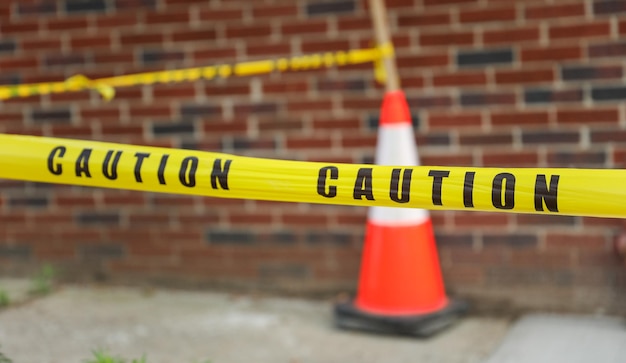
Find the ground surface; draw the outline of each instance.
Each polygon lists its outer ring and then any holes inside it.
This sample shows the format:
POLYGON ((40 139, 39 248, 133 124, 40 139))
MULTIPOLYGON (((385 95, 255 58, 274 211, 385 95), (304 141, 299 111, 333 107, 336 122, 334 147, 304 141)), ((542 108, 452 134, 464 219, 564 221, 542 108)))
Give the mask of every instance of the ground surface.
POLYGON ((28 297, 28 281, 0 279, 0 286, 9 291, 13 301, 9 308, 0 309, 0 351, 15 363, 82 363, 91 357, 91 350, 102 348, 127 359, 140 357, 145 354, 149 363, 283 362, 288 363, 318 362, 365 363, 371 362, 470 363, 540 363, 577 362, 621 363, 626 361, 626 326, 622 319, 614 317, 578 316, 535 314, 525 316, 513 323, 504 318, 467 316, 450 328, 429 339, 384 336, 338 330, 333 325, 331 302, 220 293, 138 289, 117 287, 65 286, 44 297, 28 297))

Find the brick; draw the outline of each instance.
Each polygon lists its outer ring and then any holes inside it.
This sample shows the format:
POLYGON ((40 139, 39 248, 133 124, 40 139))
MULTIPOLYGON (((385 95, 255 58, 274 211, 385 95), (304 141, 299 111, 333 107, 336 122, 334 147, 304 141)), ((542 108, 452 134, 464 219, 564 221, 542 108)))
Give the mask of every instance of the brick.
POLYGON ((608 37, 610 34, 610 26, 609 22, 595 22, 597 23, 570 25, 556 25, 550 27, 548 32, 550 39, 578 38, 578 39, 594 37, 608 37))
POLYGON ((537 152, 499 152, 497 153, 483 153, 482 158, 482 165, 486 167, 509 167, 513 166, 518 167, 536 167, 540 161, 537 152))
MULTIPOLYGON (((244 96, 250 94, 250 85, 246 83, 247 84, 236 84, 229 82, 221 84, 215 84, 207 83, 204 88, 204 91, 207 96, 228 96, 239 95, 244 96)), ((221 109, 217 108, 217 113, 221 112, 221 109)))
POLYGON ((131 193, 127 192, 123 194, 105 194, 103 197, 103 201, 106 206, 111 207, 141 206, 145 205, 145 197, 143 194, 131 193))
POLYGON ((332 142, 330 138, 324 137, 288 137, 285 142, 285 146, 289 149, 328 149, 332 146, 332 142))
POLYGON ((13 74, 6 74, 0 75, 0 85, 16 85, 22 83, 22 79, 20 74, 15 73, 13 74))
POLYGON ((585 80, 622 78, 623 74, 623 70, 621 65, 615 65, 613 66, 565 66, 561 68, 561 78, 565 81, 574 81, 585 80))
POLYGON ((57 13, 58 6, 55 2, 45 1, 43 2, 21 2, 17 4, 17 12, 20 16, 35 15, 49 15, 57 13))
POLYGON ((153 9, 157 7, 157 0, 114 0, 115 8, 119 11, 120 10, 135 9, 153 9))
POLYGON ((40 31, 41 23, 34 20, 23 20, 25 21, 13 22, 4 21, 0 25, 0 33, 4 35, 2 36, 32 33, 40 31))
POLYGON ((626 12, 626 3, 621 0, 610 0, 606 1, 595 1, 593 4, 593 10, 594 14, 599 15, 613 15, 617 13, 621 13, 626 12))
MULTIPOLYGON (((499 227, 507 227, 509 223, 509 215, 504 213, 495 213, 473 212, 455 212, 453 218, 453 223, 456 228, 475 228, 479 226, 482 227, 492 227, 490 228, 499 227)), ((467 246, 471 248, 471 243, 467 246)))
POLYGON ((467 166, 474 166, 475 164, 472 155, 465 152, 461 154, 456 153, 454 154, 445 154, 440 153, 436 155, 432 155, 424 154, 421 155, 423 165, 444 165, 467 166))
POLYGON ((350 43, 346 40, 318 40, 314 41, 303 41, 301 46, 304 53, 319 53, 324 52, 345 51, 350 49, 350 43))
POLYGON ((603 143, 615 142, 620 143, 626 142, 626 132, 617 130, 609 130, 605 131, 591 131, 591 142, 600 144, 603 143))
POLYGON ((512 93, 500 92, 498 93, 461 93, 460 98, 460 104, 463 106, 473 106, 496 105, 514 105, 516 102, 516 95, 512 93))
POLYGON ((153 90, 152 92, 154 98, 193 98, 196 93, 195 87, 193 83, 187 83, 158 85, 153 86, 153 90))
POLYGON ((118 225, 120 222, 120 217, 119 213, 115 212, 83 212, 77 214, 75 218, 77 223, 84 225, 118 225))
POLYGON ((346 32, 358 30, 368 30, 372 29, 372 22, 369 16, 360 16, 352 16, 348 18, 342 17, 337 20, 337 30, 340 32, 346 32))
POLYGON ((288 36, 307 34, 316 33, 326 33, 328 30, 328 22, 325 20, 316 20, 314 21, 303 22, 301 21, 282 24, 280 30, 283 35, 288 36))
MULTIPOLYGON (((307 244, 314 245, 318 245, 325 244, 339 246, 351 246, 354 238, 351 233, 339 232, 329 232, 307 232, 305 239, 307 244)), ((319 216, 320 218, 318 223, 307 223, 307 216, 301 216, 305 218, 299 222, 304 222, 305 225, 309 224, 310 225, 321 225, 325 224, 324 219, 325 216, 319 216)), ((298 222, 294 220, 293 222, 285 222, 289 225, 298 224, 298 222)))
POLYGON ((495 127, 502 126, 521 126, 521 127, 534 125, 539 126, 547 126, 549 122, 549 114, 545 111, 517 111, 513 112, 509 111, 504 111, 502 112, 492 112, 490 116, 491 125, 495 127))
MULTIPOLYGON (((434 75, 432 80, 433 86, 438 87, 449 87, 470 86, 487 85, 487 76, 484 72, 477 73, 473 73, 464 72, 462 73, 442 74, 434 75)), ((405 86, 404 81, 402 86, 405 86)))
POLYGON ((264 263, 259 266, 257 274, 263 280, 288 279, 302 280, 311 278, 312 273, 310 267, 302 264, 283 262, 279 263, 275 262, 273 263, 264 263))
POLYGON ((0 245, 0 259, 14 259, 18 260, 30 259, 32 255, 32 247, 25 245, 16 245, 12 246, 0 245))
POLYGON ((532 248, 536 247, 538 242, 538 238, 536 235, 524 234, 486 234, 482 236, 483 244, 485 248, 489 248, 493 246, 506 246, 516 248, 532 248))
POLYGON ((522 134, 522 142, 529 145, 544 144, 548 145, 553 144, 578 144, 580 141, 580 135, 578 132, 556 131, 524 131, 522 134))
POLYGON ((252 14, 253 18, 263 18, 268 17, 272 18, 283 17, 296 17, 298 13, 298 9, 296 5, 288 4, 273 5, 269 5, 263 4, 264 5, 259 5, 252 8, 252 14))
POLYGON ((64 108, 65 109, 45 110, 33 110, 31 114, 33 121, 38 122, 70 122, 72 117, 70 109, 64 108))
POLYGON ((540 31, 538 27, 526 27, 522 28, 484 30, 482 37, 483 43, 487 45, 500 44, 506 44, 528 42, 538 42, 540 39, 540 31))
POLYGON ((225 34, 227 38, 246 38, 267 37, 271 35, 271 28, 269 24, 262 24, 260 25, 253 25, 243 26, 239 25, 229 26, 226 29, 225 34))
POLYGON ((81 257, 88 260, 97 259, 111 259, 120 258, 124 257, 125 253, 125 249, 123 245, 119 244, 98 244, 96 245, 90 245, 82 246, 78 247, 78 252, 81 257))
POLYGON ((165 118, 170 117, 171 111, 170 106, 155 106, 151 105, 147 106, 136 106, 131 106, 130 111, 130 117, 156 117, 165 118))
POLYGON ((38 59, 33 56, 26 56, 22 57, 7 57, 0 60, 0 67, 3 71, 23 69, 30 69, 38 67, 38 59))
POLYGON ((525 103, 530 104, 552 103, 573 102, 582 102, 584 97, 582 89, 563 90, 541 89, 530 89, 524 91, 524 99, 525 103))
POLYGON ((0 54, 9 54, 14 52, 16 48, 16 44, 14 40, 12 39, 3 39, 5 40, 0 40, 0 54))
POLYGON ((51 129, 51 136, 58 137, 81 138, 85 139, 93 136, 93 131, 90 125, 84 126, 62 125, 53 125, 51 129))
POLYGON ((233 59, 237 56, 237 52, 234 46, 226 46, 226 47, 206 49, 198 49, 193 51, 192 56, 194 62, 203 64, 209 61, 213 62, 217 59, 233 59))
POLYGON ((166 12, 149 12, 144 14, 144 22, 149 25, 164 25, 184 23, 189 23, 190 17, 189 11, 180 11, 176 12, 172 11, 166 12))
POLYGON ((479 135, 464 134, 459 137, 459 144, 462 146, 481 146, 483 147, 494 146, 511 145, 513 142, 513 136, 509 133, 493 133, 486 135, 483 134, 479 135))
POLYGON ((477 113, 468 113, 456 114, 446 113, 436 114, 430 113, 428 116, 428 120, 429 130, 440 128, 447 129, 455 128, 474 127, 480 127, 482 124, 482 118, 481 114, 477 113))
POLYGON ((333 14, 338 14, 353 13, 356 9, 356 5, 354 0, 340 0, 338 1, 333 1, 309 2, 306 6, 305 11, 307 16, 323 16, 333 14))
POLYGON ((246 44, 246 54, 250 56, 265 56, 269 57, 284 56, 288 56, 292 54, 291 44, 285 43, 269 43, 261 44, 257 42, 252 43, 254 44, 246 44))
POLYGON ((152 64, 162 62, 182 62, 185 58, 185 53, 181 51, 173 51, 151 50, 143 50, 141 53, 141 61, 145 64, 152 64))
POLYGON ((71 207, 95 207, 95 203, 94 196, 64 195, 57 195, 55 199, 55 204, 60 207, 66 208, 71 207))
POLYGON ((272 222, 272 216, 266 213, 254 213, 247 212, 243 213, 232 213, 227 217, 231 225, 244 225, 248 226, 257 225, 270 225, 272 222))
POLYGON ((423 46, 442 46, 465 45, 472 45, 474 42, 474 32, 462 31, 453 32, 451 31, 443 31, 445 32, 433 33, 421 33, 419 37, 419 44, 423 46))
POLYGON ((104 0, 65 0, 65 4, 64 9, 66 12, 71 14, 87 12, 107 12, 107 2, 104 0))
POLYGON ((572 152, 560 151, 558 152, 552 152, 548 153, 547 157, 548 165, 556 167, 604 167, 607 160, 607 155, 603 152, 572 152))
POLYGON ((207 122, 203 123, 203 128, 205 133, 215 135, 220 133, 235 134, 245 134, 248 130, 248 126, 246 120, 238 120, 230 121, 228 122, 223 121, 215 122, 207 122))
POLYGON ((533 62, 546 61, 555 62, 559 61, 580 59, 582 56, 582 49, 578 46, 555 46, 557 47, 543 48, 522 48, 520 58, 522 62, 533 62))
POLYGON ((408 97, 407 100, 408 103, 411 108, 419 109, 426 108, 434 108, 445 107, 447 108, 451 106, 453 102, 451 97, 447 95, 438 96, 437 94, 432 96, 412 97, 408 97))
POLYGON ((164 42, 164 33, 124 33, 120 35, 120 44, 123 46, 132 46, 141 45, 156 44, 160 44, 164 42))
POLYGON ((152 125, 152 131, 155 136, 184 135, 189 134, 193 135, 195 128, 193 124, 188 122, 183 122, 181 123, 160 123, 152 125))
POLYGON ((591 88, 591 96, 594 101, 609 101, 622 100, 626 99, 626 86, 612 86, 598 87, 600 86, 591 88))
POLYGON ((306 82, 302 81, 298 81, 290 82, 281 80, 277 81, 267 80, 263 84, 263 90, 264 94, 290 94, 303 93, 307 91, 309 86, 306 82))
POLYGON ((95 19, 95 25, 98 29, 102 31, 108 28, 120 28, 134 26, 138 24, 138 18, 137 14, 130 14, 123 12, 117 12, 113 14, 102 15, 98 15, 95 19))
POLYGON ((129 126, 113 125, 103 124, 101 127, 101 134, 107 136, 115 135, 116 136, 129 135, 127 136, 142 135, 143 131, 143 126, 129 126))
POLYGON ((50 67, 61 66, 82 65, 88 62, 84 54, 50 54, 43 57, 43 61, 46 66, 50 67))
POLYGON ((559 124, 578 124, 585 125, 591 123, 618 123, 620 119, 619 116, 619 111, 617 108, 601 109, 595 108, 597 109, 575 109, 557 110, 556 119, 559 124))
POLYGON ((47 30, 62 31, 77 30, 79 29, 84 31, 88 27, 88 23, 87 18, 78 18, 73 17, 69 18, 61 18, 51 19, 47 20, 45 27, 47 30))
POLYGON ((8 204, 12 208, 18 208, 22 207, 29 208, 44 208, 48 206, 49 202, 48 198, 44 197, 11 197, 8 204))
POLYGON ((341 142, 341 146, 346 149, 361 148, 376 148, 376 138, 372 135, 343 135, 341 142))
POLYGON ((198 104, 184 104, 180 106, 179 111, 182 116, 189 117, 196 117, 213 116, 221 114, 221 107, 216 105, 198 104))
POLYGON ((554 72, 552 68, 546 68, 542 69, 516 70, 499 70, 495 72, 495 80, 497 84, 518 84, 541 83, 552 82, 554 79, 554 72))
POLYGON ((200 20, 203 21, 217 21, 215 22, 224 21, 237 20, 243 18, 243 11, 240 9, 235 9, 217 8, 215 9, 202 9, 199 14, 200 20))
POLYGON ((516 10, 514 7, 498 8, 489 7, 489 8, 472 9, 464 10, 460 11, 459 16, 459 21, 462 23, 473 23, 492 22, 511 21, 515 20, 516 16, 516 10))
POLYGON ((407 13, 398 15, 398 25, 401 27, 413 27, 421 29, 426 27, 435 26, 443 26, 451 24, 451 16, 449 12, 437 13, 428 11, 430 12, 423 14, 407 13))
POLYGON ((316 88, 321 91, 364 91, 367 87, 366 82, 362 79, 340 80, 322 79, 317 81, 316 88))
POLYGON ((427 7, 442 6, 444 6, 456 4, 474 4, 478 3, 478 0, 423 0, 423 5, 427 7))
POLYGON ((179 30, 172 32, 171 36, 173 41, 177 43, 181 42, 200 41, 207 41, 216 39, 216 31, 213 27, 209 29, 191 30, 179 30))
POLYGON ((153 212, 143 212, 141 213, 137 212, 133 212, 129 217, 129 222, 131 226, 152 225, 157 225, 168 226, 170 221, 170 217, 168 213, 160 213, 158 210, 153 212))
MULTIPOLYGON (((339 118, 332 117, 326 118, 318 118, 320 117, 312 119, 312 125, 313 129, 318 130, 335 130, 339 129, 348 130, 357 130, 361 127, 361 122, 357 117, 339 118)), ((300 125, 299 123, 293 122, 294 125, 300 125)))
POLYGON ((123 51, 119 52, 107 52, 103 53, 99 52, 94 52, 92 60, 93 63, 102 65, 120 63, 133 64, 135 59, 135 54, 131 51, 123 51))
POLYGON ((581 17, 585 15, 585 5, 582 3, 573 3, 569 4, 549 5, 544 4, 536 6, 528 6, 525 10, 525 17, 528 19, 549 19, 553 18, 560 19, 567 17, 581 17))
POLYGON ((471 248, 473 244, 473 238, 472 234, 464 233, 450 233, 438 232, 435 234, 435 238, 438 248, 447 248, 451 247, 455 248, 462 247, 471 248))
POLYGON ((116 107, 102 107, 94 106, 91 109, 89 106, 85 106, 79 110, 79 114, 82 119, 118 119, 120 116, 120 110, 116 107))
POLYGON ((589 45, 588 50, 589 57, 593 58, 604 57, 620 57, 626 55, 626 42, 610 42, 612 43, 594 44, 589 45))
POLYGON ((242 116, 252 114, 274 114, 278 112, 278 105, 275 103, 270 103, 266 102, 264 103, 259 103, 237 104, 234 107, 234 112, 236 116, 242 116))
POLYGON ((438 134, 434 133, 430 133, 426 135, 418 135, 416 138, 416 143, 421 146, 427 147, 432 146, 449 146, 451 143, 451 138, 449 134, 444 134, 440 133, 438 134))
POLYGON ((103 47, 107 48, 111 47, 111 39, 110 35, 97 35, 95 36, 84 36, 72 37, 70 40, 70 47, 73 49, 90 49, 94 48, 103 47))
POLYGON ((242 137, 234 137, 232 143, 232 148, 237 151, 256 150, 274 150, 277 146, 277 142, 273 138, 265 139, 252 138, 242 137))
POLYGON ((396 63, 397 63, 398 68, 405 68, 409 69, 420 68, 446 67, 449 65, 450 59, 449 54, 430 54, 428 55, 406 56, 398 56, 396 63))
POLYGON ((211 230, 206 233, 206 240, 211 244, 223 244, 246 245, 251 245, 256 241, 255 234, 256 233, 244 231, 216 230, 211 230))
POLYGON ((546 235, 545 240, 547 249, 557 249, 555 250, 577 248, 595 250, 606 250, 607 245, 607 241, 604 235, 600 234, 582 233, 553 232, 549 231, 546 235))
POLYGON ((482 66, 504 64, 511 64, 514 59, 514 55, 512 49, 491 49, 493 50, 469 51, 461 51, 457 53, 456 62, 460 67, 475 66, 482 66))

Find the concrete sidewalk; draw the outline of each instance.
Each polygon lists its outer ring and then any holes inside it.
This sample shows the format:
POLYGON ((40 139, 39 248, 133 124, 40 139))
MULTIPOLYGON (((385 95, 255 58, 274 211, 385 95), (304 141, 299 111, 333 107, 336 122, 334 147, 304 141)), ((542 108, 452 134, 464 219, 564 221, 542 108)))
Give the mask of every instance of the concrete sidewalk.
POLYGON ((19 302, 20 297, 27 297, 28 283, 0 279, 0 285, 19 301, 13 306, 0 310, 0 351, 15 363, 82 363, 91 358, 93 350, 103 349, 128 360, 146 355, 148 363, 284 362, 288 363, 319 362, 366 363, 371 362, 470 363, 474 362, 497 363, 576 363, 580 362, 619 363, 626 361, 626 326, 622 319, 605 317, 534 314, 523 317, 511 325, 507 319, 467 316, 450 328, 429 339, 384 336, 338 330, 333 325, 331 302, 206 292, 196 292, 165 290, 146 290, 118 287, 66 286, 45 297, 19 302))
POLYGON ((505 319, 468 317, 444 332, 428 340, 384 336, 342 331, 333 327, 332 303, 326 302, 268 297, 238 296, 220 293, 161 290, 145 293, 137 289, 80 287, 63 288, 46 297, 0 311, 0 351, 17 363, 81 363, 91 357, 91 350, 104 347, 116 355, 129 359, 146 355, 148 363, 169 362, 184 363, 205 362, 218 363, 283 362, 287 363, 316 362, 358 363, 377 362, 414 362, 463 363, 482 362, 497 346, 510 327, 505 319))

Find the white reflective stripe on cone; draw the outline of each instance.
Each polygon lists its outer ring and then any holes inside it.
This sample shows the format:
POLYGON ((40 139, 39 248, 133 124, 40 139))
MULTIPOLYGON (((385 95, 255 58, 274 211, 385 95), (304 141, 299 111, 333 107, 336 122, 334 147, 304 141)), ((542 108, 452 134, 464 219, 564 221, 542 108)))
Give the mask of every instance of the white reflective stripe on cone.
MULTIPOLYGON (((419 166, 419 160, 412 127, 411 122, 407 122, 384 125, 379 128, 378 139, 378 144, 376 150, 376 164, 380 165, 419 166)), ((392 226, 413 225, 422 223, 426 221, 430 218, 428 211, 423 209, 398 208, 384 207, 371 207, 368 212, 368 220, 373 223, 388 226, 392 226)))
POLYGON ((380 225, 389 226, 405 226, 421 224, 427 221, 430 217, 428 211, 423 209, 402 208, 382 207, 370 207, 368 211, 368 222, 380 225))
POLYGON ((414 137, 413 129, 410 123, 399 123, 380 127, 378 134, 378 141, 376 149, 375 164, 380 165, 419 166, 419 160, 414 137))

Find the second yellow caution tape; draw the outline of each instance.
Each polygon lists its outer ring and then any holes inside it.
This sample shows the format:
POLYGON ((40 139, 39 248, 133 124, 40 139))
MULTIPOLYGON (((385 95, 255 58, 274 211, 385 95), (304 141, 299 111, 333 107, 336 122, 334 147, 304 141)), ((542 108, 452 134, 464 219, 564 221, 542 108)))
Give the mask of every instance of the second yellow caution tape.
POLYGON ((0 178, 40 182, 218 197, 345 205, 401 207, 433 209, 555 214, 626 218, 626 170, 449 167, 445 166, 387 166, 287 161, 235 156, 228 154, 125 145, 110 143, 0 134, 0 178))
POLYGON ((295 71, 314 69, 325 67, 353 65, 374 62, 376 80, 383 84, 386 76, 381 60, 394 54, 393 44, 388 43, 373 48, 315 54, 284 58, 237 63, 233 65, 228 64, 132 74, 98 79, 90 79, 82 75, 75 75, 65 81, 59 82, 24 84, 12 86, 0 86, 0 100, 5 100, 11 98, 57 93, 74 92, 89 89, 97 90, 105 100, 111 100, 115 95, 115 88, 162 83, 194 81, 201 79, 225 78, 233 76, 249 76, 274 72, 295 71))

